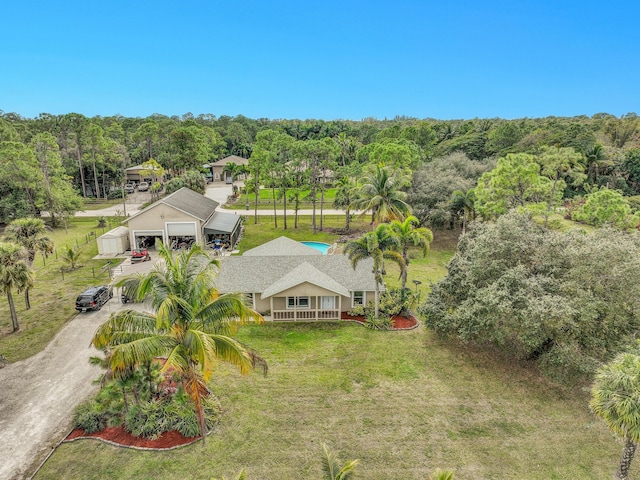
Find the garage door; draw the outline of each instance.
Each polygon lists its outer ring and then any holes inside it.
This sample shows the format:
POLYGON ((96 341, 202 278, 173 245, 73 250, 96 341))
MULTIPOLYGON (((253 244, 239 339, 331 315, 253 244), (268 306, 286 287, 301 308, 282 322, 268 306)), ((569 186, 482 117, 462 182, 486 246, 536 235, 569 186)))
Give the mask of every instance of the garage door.
POLYGON ((196 223, 166 223, 167 232, 169 236, 196 236, 196 223))

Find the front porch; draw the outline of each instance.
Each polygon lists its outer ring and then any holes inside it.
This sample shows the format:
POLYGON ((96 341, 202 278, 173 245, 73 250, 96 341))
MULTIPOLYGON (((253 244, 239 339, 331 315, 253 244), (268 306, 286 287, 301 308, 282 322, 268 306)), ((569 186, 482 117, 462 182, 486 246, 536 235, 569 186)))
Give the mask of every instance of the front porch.
POLYGON ((341 314, 342 299, 340 295, 328 295, 304 296, 270 297, 271 313, 271 319, 274 321, 315 321, 340 320, 341 314))

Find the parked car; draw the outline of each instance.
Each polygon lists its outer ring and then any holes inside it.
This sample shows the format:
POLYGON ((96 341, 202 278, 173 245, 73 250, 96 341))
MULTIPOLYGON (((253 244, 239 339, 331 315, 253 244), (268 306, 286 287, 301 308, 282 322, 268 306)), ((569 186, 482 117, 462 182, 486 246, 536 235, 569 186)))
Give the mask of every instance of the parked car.
POLYGON ((131 262, 134 263, 142 262, 146 261, 151 260, 151 257, 147 249, 134 249, 131 253, 131 262))
POLYGON ((130 194, 135 192, 135 186, 132 184, 126 184, 124 187, 125 192, 130 194))
POLYGON ((86 290, 79 295, 76 300, 75 307, 76 311, 100 310, 104 304, 106 304, 113 296, 113 291, 111 285, 105 285, 99 286, 92 287, 86 290))
POLYGON ((149 188, 149 183, 144 181, 138 184, 138 191, 140 192, 147 191, 149 188))

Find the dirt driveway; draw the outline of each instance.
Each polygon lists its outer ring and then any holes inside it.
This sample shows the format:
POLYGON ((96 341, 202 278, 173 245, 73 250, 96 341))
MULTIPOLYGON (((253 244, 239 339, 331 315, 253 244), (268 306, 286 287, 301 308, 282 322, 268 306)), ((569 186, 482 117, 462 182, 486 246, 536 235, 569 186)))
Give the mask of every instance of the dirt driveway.
MULTIPOLYGON (((121 304, 118 294, 114 294, 114 298, 99 311, 77 314, 50 343, 45 350, 25 360, 8 365, 0 370, 0 479, 21 479, 28 478, 51 450, 70 431, 73 408, 98 388, 91 383, 102 373, 99 368, 89 364, 89 358, 100 353, 89 345, 97 327, 109 317, 110 313, 126 308, 144 308, 141 304, 121 304)), ((148 270, 154 262, 145 262, 122 269, 124 274, 148 270)))

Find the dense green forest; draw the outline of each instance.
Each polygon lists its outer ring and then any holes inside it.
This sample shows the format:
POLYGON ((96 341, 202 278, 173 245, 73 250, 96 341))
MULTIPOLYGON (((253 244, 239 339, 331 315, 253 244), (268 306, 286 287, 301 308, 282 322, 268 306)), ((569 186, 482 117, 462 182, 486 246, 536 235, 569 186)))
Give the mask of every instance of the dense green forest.
MULTIPOLYGON (((404 174, 398 186, 409 193, 409 201, 418 217, 432 226, 442 226, 464 216, 464 194, 453 204, 450 198, 455 191, 464 193, 476 185, 478 177, 495 166, 497 159, 512 154, 530 154, 539 162, 546 146, 577 155, 577 161, 569 168, 559 167, 548 175, 542 167, 539 173, 553 183, 560 199, 584 195, 604 186, 629 196, 640 193, 640 120, 634 112, 618 117, 604 113, 591 116, 531 118, 512 120, 497 119, 443 120, 410 118, 347 120, 277 120, 222 116, 185 114, 180 117, 155 114, 144 119, 118 116, 88 118, 75 112, 64 115, 41 114, 34 119, 0 111, 0 222, 46 210, 54 213, 54 221, 79 209, 85 197, 103 198, 121 186, 125 168, 155 159, 170 176, 201 168, 204 163, 235 155, 250 159, 251 178, 258 180, 256 186, 276 187, 287 197, 295 200, 295 193, 310 185, 314 195, 321 195, 314 182, 330 171, 333 181, 360 178, 366 166, 383 164, 404 174)), ((480 213, 489 217, 497 212, 494 206, 480 213)))

